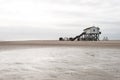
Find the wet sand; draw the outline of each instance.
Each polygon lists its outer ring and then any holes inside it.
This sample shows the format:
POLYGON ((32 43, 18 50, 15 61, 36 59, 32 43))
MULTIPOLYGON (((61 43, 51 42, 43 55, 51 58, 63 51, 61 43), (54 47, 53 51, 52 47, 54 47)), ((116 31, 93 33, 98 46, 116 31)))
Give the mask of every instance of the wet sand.
POLYGON ((0 67, 0 80, 120 80, 120 41, 100 41, 96 42, 92 41, 90 42, 82 41, 78 42, 66 41, 49 41, 45 40, 47 41, 6 41, 0 42, 0 62, 1 66, 0 67))

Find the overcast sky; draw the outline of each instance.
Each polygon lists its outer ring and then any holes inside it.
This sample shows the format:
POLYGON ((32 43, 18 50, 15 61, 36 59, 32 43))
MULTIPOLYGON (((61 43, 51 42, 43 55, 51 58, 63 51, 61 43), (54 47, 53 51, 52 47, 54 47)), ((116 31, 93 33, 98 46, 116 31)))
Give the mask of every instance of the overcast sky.
POLYGON ((65 37, 73 37, 82 33, 83 29, 88 27, 95 26, 100 27, 102 33, 101 38, 105 36, 108 36, 109 39, 120 39, 120 0, 0 0, 0 40, 18 40, 37 39, 57 39, 61 36, 65 37))

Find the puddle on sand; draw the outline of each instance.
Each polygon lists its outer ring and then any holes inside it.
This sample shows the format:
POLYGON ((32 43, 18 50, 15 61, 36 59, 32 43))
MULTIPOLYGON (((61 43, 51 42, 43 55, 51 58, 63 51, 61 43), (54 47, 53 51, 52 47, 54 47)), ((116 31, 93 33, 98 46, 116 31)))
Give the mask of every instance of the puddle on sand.
POLYGON ((119 69, 120 63, 120 51, 119 49, 109 48, 99 48, 71 47, 50 47, 48 48, 41 48, 23 49, 9 50, 0 52, 0 80, 120 80, 120 67, 119 69))

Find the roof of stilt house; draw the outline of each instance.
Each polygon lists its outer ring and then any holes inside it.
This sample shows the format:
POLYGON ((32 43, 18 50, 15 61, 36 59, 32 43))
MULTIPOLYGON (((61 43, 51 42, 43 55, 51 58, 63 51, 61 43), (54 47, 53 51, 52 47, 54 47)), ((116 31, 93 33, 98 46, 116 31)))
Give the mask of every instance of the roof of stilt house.
POLYGON ((98 28, 99 30, 99 27, 91 26, 93 27, 89 27, 83 30, 87 30, 93 28, 98 28))

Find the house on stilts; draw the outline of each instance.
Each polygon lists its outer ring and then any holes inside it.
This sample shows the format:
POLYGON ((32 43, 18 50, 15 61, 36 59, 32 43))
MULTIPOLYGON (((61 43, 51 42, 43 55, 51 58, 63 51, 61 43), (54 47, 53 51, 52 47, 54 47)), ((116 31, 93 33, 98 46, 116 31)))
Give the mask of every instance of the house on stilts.
POLYGON ((101 34, 100 29, 101 28, 93 26, 88 28, 87 28, 83 30, 83 31, 80 35, 73 37, 72 37, 65 39, 61 37, 58 39, 61 41, 67 41, 65 40, 70 41, 76 41, 74 40, 81 41, 99 41, 99 35, 101 34))

